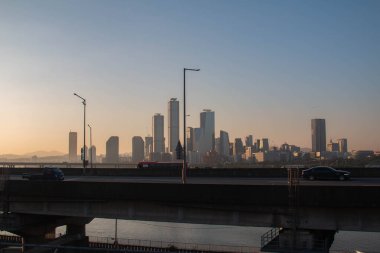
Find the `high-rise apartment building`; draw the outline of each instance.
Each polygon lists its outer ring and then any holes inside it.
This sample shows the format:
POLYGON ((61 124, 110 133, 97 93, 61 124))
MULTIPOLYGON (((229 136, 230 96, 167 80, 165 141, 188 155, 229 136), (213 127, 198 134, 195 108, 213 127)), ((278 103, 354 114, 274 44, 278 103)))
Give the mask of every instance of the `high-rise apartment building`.
POLYGON ((77 155, 77 132, 71 132, 70 130, 69 135, 69 158, 68 156, 69 162, 76 162, 78 158, 77 155))
POLYGON ((165 148, 164 129, 164 116, 158 113, 156 113, 153 117, 153 127, 152 125, 153 133, 153 152, 158 153, 163 153, 165 152, 165 148))
POLYGON ((153 137, 149 136, 148 136, 146 137, 145 138, 145 155, 146 159, 149 159, 150 155, 153 151, 153 137))
POLYGON ((192 127, 187 127, 186 132, 186 150, 189 151, 193 151, 193 136, 194 132, 192 127))
POLYGON ((234 160, 238 162, 239 161, 241 160, 241 157, 245 150, 244 149, 243 143, 241 138, 235 138, 235 141, 233 147, 233 152, 234 160))
POLYGON ((142 137, 138 136, 134 136, 132 139, 132 162, 137 163, 144 160, 144 141, 142 137))
POLYGON ((226 131, 220 130, 220 150, 218 151, 220 155, 225 156, 230 156, 230 150, 229 135, 226 131))
POLYGON ((216 138, 215 139, 215 150, 219 155, 220 153, 221 148, 220 145, 220 137, 216 138))
POLYGON ((175 150, 179 140, 179 100, 178 102, 176 98, 171 98, 169 102, 168 103, 168 146, 169 152, 175 152, 175 150))
POLYGON ((348 152, 348 148, 347 139, 345 138, 340 138, 342 139, 338 139, 339 151, 341 153, 346 153, 348 152))
POLYGON ((191 151, 196 151, 201 152, 201 148, 203 145, 203 129, 199 128, 192 128, 192 146, 193 150, 191 151))
POLYGON ((327 151, 332 152, 338 152, 339 150, 339 145, 338 143, 334 143, 330 138, 330 141, 327 145, 327 151))
POLYGON ((262 138, 262 140, 260 144, 260 150, 264 152, 267 151, 269 151, 269 142, 268 138, 262 138))
POLYGON ((205 109, 204 111, 200 113, 200 128, 202 129, 203 133, 203 138, 202 144, 200 148, 200 153, 205 153, 209 151, 214 150, 215 146, 215 114, 212 110, 205 109))
POLYGON ((312 151, 315 152, 325 152, 326 150, 326 128, 325 119, 313 119, 311 120, 312 140, 312 151))
POLYGON ((86 155, 86 160, 87 158, 90 164, 92 159, 92 163, 96 163, 97 162, 96 155, 96 146, 92 145, 89 149, 88 152, 89 154, 88 158, 86 155))
POLYGON ((255 150, 255 152, 259 152, 261 148, 261 139, 256 139, 255 148, 254 152, 255 150))
POLYGON ((245 143, 246 147, 252 147, 254 144, 253 140, 253 136, 251 135, 249 135, 245 137, 245 143))
POLYGON ((119 161, 119 137, 117 136, 112 136, 107 140, 106 145, 106 153, 105 162, 110 163, 118 163, 119 161))

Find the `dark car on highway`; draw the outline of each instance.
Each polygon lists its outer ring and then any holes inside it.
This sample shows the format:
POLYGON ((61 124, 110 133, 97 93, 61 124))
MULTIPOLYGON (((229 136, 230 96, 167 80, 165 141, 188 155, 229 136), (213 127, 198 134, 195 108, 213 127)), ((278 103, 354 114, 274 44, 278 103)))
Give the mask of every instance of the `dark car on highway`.
POLYGON ((342 181, 351 179, 350 178, 350 172, 341 170, 337 170, 333 168, 326 166, 317 166, 302 171, 302 177, 306 179, 313 180, 338 180, 342 181))
POLYGON ((63 181, 64 179, 64 174, 61 169, 60 169, 56 167, 45 167, 43 170, 42 174, 24 174, 22 177, 32 181, 35 180, 39 180, 58 181, 63 181))

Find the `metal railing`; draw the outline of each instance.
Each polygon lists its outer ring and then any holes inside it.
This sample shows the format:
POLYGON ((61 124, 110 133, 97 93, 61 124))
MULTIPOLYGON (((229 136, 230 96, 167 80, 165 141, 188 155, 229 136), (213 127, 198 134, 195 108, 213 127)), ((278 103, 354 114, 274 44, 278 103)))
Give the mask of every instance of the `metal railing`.
POLYGON ((260 249, 256 247, 246 246, 221 245, 205 244, 194 243, 190 243, 172 242, 162 241, 144 240, 136 239, 118 238, 117 241, 113 238, 107 237, 99 237, 89 236, 89 242, 95 244, 122 245, 134 246, 138 247, 151 248, 160 248, 164 249, 171 248, 182 250, 186 250, 216 252, 226 252, 247 253, 260 252, 260 249))
MULTIPOLYGON (((82 169, 84 164, 80 163, 58 162, 0 162, 0 168, 43 168, 47 166, 53 166, 61 168, 73 168, 82 169)), ((93 163, 93 168, 116 168, 114 169, 121 168, 119 169, 128 168, 137 168, 137 164, 135 163, 93 163)), ((90 169, 90 166, 86 167, 90 169)))
MULTIPOLYGON (((260 249, 256 247, 246 246, 220 245, 206 244, 190 243, 172 242, 162 241, 146 240, 136 239, 118 238, 117 241, 111 237, 104 237, 88 236, 90 248, 108 248, 121 249, 127 247, 140 248, 146 248, 155 249, 159 252, 164 252, 170 249, 175 249, 179 251, 192 251, 215 252, 223 252, 246 253, 251 253, 260 252, 260 249)), ((8 233, 0 233, 0 241, 5 240, 9 242, 20 242, 22 237, 11 235, 8 233)), ((67 235, 61 235, 62 238, 67 235)), ((57 240, 61 237, 57 237, 56 240, 57 240)))
POLYGON ((268 244, 273 241, 276 237, 278 237, 282 228, 273 228, 261 236, 261 248, 263 248, 268 244))
MULTIPOLYGON (((199 251, 208 252, 232 252, 241 253, 245 252, 256 253, 261 252, 259 248, 250 246, 239 246, 221 245, 186 243, 155 241, 132 239, 117 239, 118 243, 115 244, 115 238, 103 237, 89 236, 90 243, 108 244, 107 249, 113 249, 108 252, 126 252, 126 249, 121 247, 123 243, 131 243, 124 246, 131 246, 130 252, 135 251, 141 252, 144 246, 147 251, 162 252, 167 252, 174 249, 177 252, 199 251)), ((21 237, 12 234, 7 232, 1 231, 0 234, 0 244, 12 246, 21 246, 21 237)), ((51 245, 46 244, 42 245, 33 245, 35 244, 29 246, 37 247, 70 249, 79 250, 103 252, 107 248, 97 248, 65 246, 51 245)), ((346 247, 344 248, 330 250, 329 253, 357 253, 361 251, 346 247)), ((319 248, 322 249, 326 245, 324 241, 321 240, 318 246, 313 249, 319 248)), ((282 230, 277 228, 278 229, 273 229, 272 234, 269 230, 267 233, 267 237, 274 236, 276 230, 282 230)), ((280 248, 280 243, 276 241, 273 246, 280 248)), ((376 253, 380 253, 379 249, 367 252, 376 253)), ((282 250, 286 249, 286 245, 281 245, 282 250)))

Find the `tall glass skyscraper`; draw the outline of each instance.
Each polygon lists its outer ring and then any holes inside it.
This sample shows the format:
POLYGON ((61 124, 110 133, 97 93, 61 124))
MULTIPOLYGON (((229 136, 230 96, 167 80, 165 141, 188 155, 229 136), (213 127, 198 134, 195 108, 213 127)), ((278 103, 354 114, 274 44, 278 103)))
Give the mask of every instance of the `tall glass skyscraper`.
POLYGON ((345 138, 341 138, 343 139, 338 139, 339 151, 339 152, 343 153, 347 153, 348 152, 348 148, 347 139, 345 138))
POLYGON ((230 155, 230 150, 229 135, 226 131, 220 130, 220 150, 218 151, 220 155, 229 157, 228 156, 230 155))
POLYGON ((215 114, 213 111, 204 109, 204 111, 200 113, 200 128, 202 129, 203 133, 203 140, 201 145, 200 150, 201 153, 205 153, 209 151, 214 150, 215 146, 215 114))
POLYGON ((311 120, 312 140, 312 151, 315 152, 325 152, 326 150, 326 128, 325 119, 313 119, 311 120))
POLYGON ((153 152, 158 153, 163 153, 165 152, 165 148, 164 129, 164 116, 158 113, 156 113, 153 117, 153 128, 152 126, 153 132, 153 152))
POLYGON ((169 152, 175 152, 175 150, 179 140, 179 100, 178 102, 176 98, 171 98, 169 102, 168 103, 168 144, 169 152))

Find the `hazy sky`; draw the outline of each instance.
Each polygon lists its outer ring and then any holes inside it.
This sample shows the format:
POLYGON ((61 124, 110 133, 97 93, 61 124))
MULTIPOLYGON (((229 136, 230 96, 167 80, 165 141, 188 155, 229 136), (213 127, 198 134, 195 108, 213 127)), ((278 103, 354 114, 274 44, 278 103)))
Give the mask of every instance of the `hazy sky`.
POLYGON ((56 150, 68 153, 68 131, 78 131, 79 147, 83 137, 83 107, 80 100, 72 94, 76 92, 88 100, 87 120, 93 127, 93 142, 100 153, 105 153, 105 143, 110 135, 120 136, 120 152, 131 152, 131 137, 151 135, 152 117, 157 112, 165 115, 165 135, 167 139, 167 103, 171 97, 178 97, 182 107, 183 67, 199 67, 201 72, 189 72, 187 76, 188 126, 198 127, 200 110, 207 108, 215 111, 217 138, 221 129, 230 133, 230 140, 252 134, 256 138, 269 137, 271 145, 281 145, 284 141, 304 147, 311 147, 311 118, 326 118, 327 139, 348 138, 349 149, 380 149, 380 1, 350 0, 255 1, 167 0, 157 1, 35 0, 31 1, 1 0, 0 5, 0 86, 2 95, 0 101, 0 153, 24 153, 39 150, 56 150))

